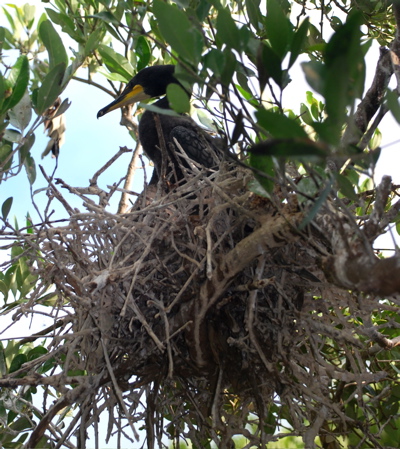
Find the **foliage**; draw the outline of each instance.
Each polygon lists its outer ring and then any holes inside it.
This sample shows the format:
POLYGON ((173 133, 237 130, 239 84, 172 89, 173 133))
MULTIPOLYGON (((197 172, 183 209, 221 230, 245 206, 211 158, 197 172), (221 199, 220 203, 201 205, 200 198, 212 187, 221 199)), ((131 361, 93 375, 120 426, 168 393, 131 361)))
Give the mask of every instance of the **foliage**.
MULTIPOLYGON (((77 76, 85 69, 88 82, 107 91, 92 80, 99 74, 109 81, 113 97, 141 68, 158 63, 177 63, 176 75, 183 84, 193 87, 197 119, 222 133, 236 161, 255 174, 246 186, 260 201, 254 208, 262 215, 273 207, 279 212, 294 203, 301 219, 295 224, 315 265, 312 274, 333 287, 328 300, 308 284, 301 285, 314 306, 292 321, 305 327, 296 331, 299 357, 311 354, 316 366, 305 364, 301 372, 290 371, 283 356, 275 365, 273 373, 281 370, 283 379, 299 389, 298 397, 284 399, 284 385, 274 379, 274 393, 263 415, 259 404, 235 396, 233 387, 226 386, 226 416, 243 413, 254 426, 240 432, 249 448, 258 437, 264 442, 278 440, 294 442, 300 435, 307 447, 381 447, 396 446, 398 441, 399 401, 396 339, 398 302, 379 299, 398 291, 384 289, 390 271, 375 279, 371 272, 380 270, 371 245, 378 235, 398 218, 394 187, 385 183, 376 191, 368 180, 380 155, 378 121, 371 122, 376 112, 382 118, 389 110, 400 124, 399 91, 386 89, 394 69, 389 51, 382 51, 373 86, 365 96, 365 56, 373 40, 398 52, 395 15, 396 2, 382 1, 309 1, 267 0, 266 7, 258 0, 229 1, 211 0, 185 0, 173 1, 56 0, 45 2, 45 11, 39 18, 33 5, 1 7, 9 24, 0 28, 0 153, 1 183, 21 173, 23 166, 32 186, 37 176, 33 150, 37 129, 66 112, 69 101, 57 102, 70 82, 85 80, 77 76), (300 60, 310 89, 296 112, 285 106, 285 89, 293 81, 291 73, 300 60), (324 371, 318 379, 328 378, 326 394, 330 401, 330 412, 314 398, 308 411, 303 389, 311 374, 324 371), (335 254, 339 249, 346 253, 346 276, 337 268, 335 254), (320 316, 332 326, 301 332, 320 316), (334 283, 344 290, 348 308, 334 283), (309 419, 301 422, 295 420, 307 411, 309 419), (362 304, 362 292, 374 296, 362 304), (324 260, 322 269, 313 250, 324 260), (359 275, 359 267, 365 267, 366 275, 359 275)), ((33 346, 33 342, 61 327, 66 342, 73 322, 68 306, 76 310, 82 278, 73 279, 80 265, 75 252, 70 260, 65 255, 88 229, 97 229, 97 224, 89 220, 68 230, 68 238, 51 233, 52 224, 46 208, 43 212, 45 236, 29 221, 23 230, 8 222, 13 200, 12 196, 2 201, 3 233, 12 254, 0 276, 0 290, 4 297, 3 313, 13 312, 15 320, 44 306, 45 314, 63 319, 46 333, 0 347, 0 371, 7 380, 0 396, 0 443, 5 447, 19 447, 34 434, 37 447, 53 447, 65 437, 59 429, 52 428, 44 435, 36 432, 46 412, 31 403, 39 385, 52 385, 44 393, 60 395, 56 410, 77 405, 73 401, 64 403, 66 386, 42 380, 61 370, 67 377, 68 392, 78 391, 91 374, 83 364, 82 347, 71 353, 47 351, 44 343, 33 346), (55 241, 65 256, 52 259, 55 241), (77 370, 69 369, 70 358, 76 357, 77 370), (65 285, 56 275, 65 274, 65 285)), ((228 445, 211 415, 203 421, 212 429, 201 443, 196 440, 197 436, 183 425, 195 427, 195 405, 163 402, 168 434, 178 447, 181 434, 190 435, 194 447, 211 447, 213 441, 228 445), (190 416, 180 423, 171 409, 190 416)), ((100 192, 93 176, 90 193, 99 195, 99 204, 88 211, 119 233, 126 225, 104 211, 108 198, 116 191, 100 192)), ((180 91, 173 86, 167 93, 178 112, 187 111, 190 105, 180 99, 180 91)), ((184 388, 167 379, 167 395, 184 388)), ((147 403, 156 401, 157 389, 146 389, 147 403)), ((119 396, 112 407, 118 404, 120 416, 127 415, 119 396)), ((248 203, 239 210, 250 214, 254 203, 248 203)), ((81 416, 83 426, 92 424, 88 416, 81 416)), ((86 193, 70 189, 86 202, 86 193)), ((287 306, 286 319, 297 307, 287 306)), ((103 377, 98 390, 107 391, 103 377)), ((102 261, 101 251, 92 253, 102 261)), ((49 192, 56 192, 49 179, 49 192)), ((67 213, 74 214, 64 201, 67 213)), ((88 255, 87 266, 95 259, 88 255)), ((83 444, 83 429, 78 441, 83 444)), ((245 267, 256 272, 256 266, 245 267)))

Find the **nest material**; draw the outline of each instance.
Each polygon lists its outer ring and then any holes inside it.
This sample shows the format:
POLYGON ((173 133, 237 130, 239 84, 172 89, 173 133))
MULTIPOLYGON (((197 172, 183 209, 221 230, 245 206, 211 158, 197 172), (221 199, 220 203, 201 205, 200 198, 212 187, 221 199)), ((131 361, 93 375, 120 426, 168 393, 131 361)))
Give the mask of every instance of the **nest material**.
MULTIPOLYGON (((53 385, 62 395, 61 405, 79 403, 81 408, 81 445, 85 437, 84 429, 94 423, 102 409, 109 409, 109 435, 114 427, 127 433, 112 408, 118 405, 120 418, 125 418, 135 434, 134 423, 145 420, 149 448, 157 441, 161 448, 163 434, 177 442, 181 436, 187 437, 200 447, 204 439, 211 439, 221 448, 232 446, 232 437, 239 434, 248 438, 248 447, 265 444, 282 436, 274 431, 285 417, 277 414, 277 403, 297 427, 297 434, 310 442, 320 428, 307 426, 318 416, 346 422, 347 418, 328 393, 331 383, 357 381, 354 375, 340 368, 336 356, 326 359, 326 345, 349 347, 361 351, 362 346, 353 333, 353 326, 342 310, 350 304, 357 310, 355 297, 326 283, 317 263, 321 248, 330 252, 328 240, 319 235, 300 236, 296 226, 303 217, 295 203, 278 208, 271 202, 248 191, 249 173, 227 163, 218 173, 209 176, 199 173, 168 193, 145 191, 129 214, 114 215, 92 205, 92 212, 73 215, 68 226, 42 228, 35 234, 35 250, 41 248, 37 271, 44 285, 54 284, 64 310, 70 310, 52 343, 54 356, 62 361, 63 371, 53 385), (103 401, 104 405, 96 411, 91 407, 103 401), (65 384, 75 384, 75 389, 66 389, 65 384), (71 377, 70 372, 85 374, 71 377), (146 408, 140 406, 145 396, 146 408)), ((378 380, 361 366, 360 373, 365 382, 378 380)), ((283 197, 278 188, 274 198, 283 197)))

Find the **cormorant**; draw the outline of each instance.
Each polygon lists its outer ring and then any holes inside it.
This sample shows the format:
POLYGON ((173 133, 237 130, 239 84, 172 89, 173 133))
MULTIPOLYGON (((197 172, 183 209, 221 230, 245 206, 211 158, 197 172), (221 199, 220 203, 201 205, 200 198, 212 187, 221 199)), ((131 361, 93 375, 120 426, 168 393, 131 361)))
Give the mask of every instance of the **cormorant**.
MULTIPOLYGON (((175 137, 189 158, 207 168, 212 168, 219 163, 215 156, 221 153, 219 142, 202 129, 189 117, 184 115, 176 116, 158 114, 169 160, 165 164, 166 176, 173 172, 172 182, 179 182, 184 176, 180 167, 189 167, 188 163, 182 158, 177 157, 175 146, 171 147, 175 137)), ((167 86, 172 83, 182 86, 174 76, 175 65, 157 65, 140 70, 128 84, 120 96, 98 112, 97 117, 101 117, 107 113, 120 107, 151 98, 165 95, 167 86)), ((139 139, 145 153, 153 162, 155 169, 149 184, 157 183, 161 175, 162 163, 162 153, 153 112, 146 110, 143 114, 139 124, 139 139)), ((165 96, 153 104, 158 107, 164 109, 171 109, 167 97, 165 96)))

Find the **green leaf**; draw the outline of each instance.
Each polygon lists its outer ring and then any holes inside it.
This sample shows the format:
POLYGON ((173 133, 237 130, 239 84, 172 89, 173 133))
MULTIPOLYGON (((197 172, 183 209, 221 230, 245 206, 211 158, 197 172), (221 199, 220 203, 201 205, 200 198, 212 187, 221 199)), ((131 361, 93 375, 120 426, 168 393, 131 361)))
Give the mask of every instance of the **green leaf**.
POLYGON ((132 66, 129 62, 124 56, 117 53, 111 48, 103 44, 100 44, 98 49, 104 63, 110 71, 117 73, 123 76, 125 80, 125 82, 129 82, 134 75, 134 70, 132 66))
POLYGON ((297 188, 299 193, 298 196, 298 200, 301 204, 309 201, 309 198, 314 198, 317 194, 319 190, 319 189, 314 179, 310 177, 306 176, 303 176, 297 184, 297 188))
POLYGON ((62 31, 70 35, 75 41, 81 42, 82 38, 81 33, 75 32, 75 23, 67 14, 59 13, 51 9, 46 8, 46 12, 50 18, 52 22, 62 27, 62 31))
POLYGON ((46 20, 41 23, 39 29, 39 35, 45 46, 49 56, 49 67, 50 71, 56 66, 61 63, 64 63, 66 67, 68 63, 68 57, 65 48, 61 39, 50 21, 46 20))
POLYGON ((302 23, 295 33, 294 33, 292 37, 292 41, 290 47, 290 56, 288 68, 292 67, 294 63, 297 59, 299 55, 303 52, 304 47, 307 40, 307 36, 309 24, 309 20, 307 17, 302 23))
POLYGON ((246 8, 250 23, 252 24, 257 31, 259 30, 261 21, 262 21, 262 17, 260 9, 260 0, 245 0, 246 8))
POLYGON ((127 79, 126 76, 122 76, 122 75, 118 73, 110 72, 103 66, 101 66, 96 69, 96 73, 98 73, 100 74, 111 81, 115 81, 120 82, 127 83, 127 79))
POLYGON ((24 139, 24 143, 23 144, 19 149, 19 156, 20 164, 22 164, 33 145, 35 141, 35 134, 30 134, 29 136, 24 139))
POLYGON ((154 0, 153 11, 158 23, 161 32, 164 38, 181 57, 193 64, 197 64, 200 60, 203 47, 203 38, 201 34, 183 11, 179 10, 176 6, 168 4, 160 0, 154 0))
POLYGON ((301 63, 301 66, 305 75, 307 81, 310 86, 318 93, 322 95, 324 94, 325 87, 326 67, 324 64, 318 61, 311 61, 307 62, 301 63))
POLYGON ((11 145, 7 144, 4 144, 0 146, 0 165, 2 169, 0 173, 6 171, 11 167, 13 158, 12 155, 12 149, 11 145))
POLYGON ((237 66, 237 60, 234 54, 230 48, 226 47, 223 52, 224 57, 223 60, 224 61, 221 72, 221 82, 224 86, 228 86, 231 82, 237 66))
POLYGON ((291 24, 277 0, 267 0, 267 16, 265 19, 265 25, 267 32, 267 36, 270 42, 272 48, 281 59, 282 60, 289 49, 289 45, 292 39, 292 33, 291 24))
POLYGON ((27 357, 28 361, 31 361, 39 357, 48 353, 48 352, 45 347, 42 346, 38 346, 34 348, 27 353, 27 357))
POLYGON ((336 174, 336 180, 339 188, 339 192, 347 198, 353 201, 357 201, 358 197, 356 193, 352 184, 348 178, 340 174, 336 174))
POLYGON ((21 141, 22 135, 19 131, 11 129, 6 129, 3 136, 4 140, 15 143, 19 143, 21 141))
POLYGON ((84 52, 85 50, 85 55, 88 56, 97 48, 102 39, 104 33, 103 29, 99 28, 89 35, 87 42, 86 41, 84 52))
POLYGON ((0 27, 0 54, 1 54, 3 49, 3 45, 5 41, 5 31, 6 31, 4 27, 0 27))
POLYGON ((188 95, 182 87, 176 84, 170 84, 167 88, 167 95, 170 105, 175 112, 182 113, 188 113, 190 110, 190 103, 188 95))
POLYGON ((255 144, 250 150, 253 153, 277 157, 286 158, 304 159, 305 158, 325 158, 328 154, 327 148, 321 144, 306 138, 299 138, 287 139, 283 138, 281 139, 270 139, 266 141, 255 144))
POLYGON ((260 86, 260 91, 263 91, 269 79, 272 78, 276 82, 279 87, 282 87, 282 81, 283 75, 281 67, 281 60, 279 57, 271 47, 264 43, 261 43, 259 49, 257 56, 257 65, 258 75, 260 86))
POLYGON ((305 228, 312 220, 317 214, 320 209, 325 202, 331 191, 332 185, 332 180, 328 180, 326 184, 325 188, 322 192, 319 198, 315 202, 313 206, 307 215, 303 220, 299 226, 299 230, 301 230, 305 228))
POLYGON ((302 120, 307 124, 311 126, 312 126, 313 122, 314 122, 315 118, 313 118, 309 109, 304 103, 301 103, 300 106, 300 115, 302 120))
POLYGON ((361 38, 362 34, 360 28, 362 21, 362 13, 354 13, 349 15, 345 24, 339 28, 327 44, 324 57, 326 67, 325 76, 325 83, 323 91, 323 95, 326 101, 326 110, 329 120, 339 133, 345 122, 347 114, 346 110, 346 106, 352 107, 356 98, 361 98, 364 86, 365 72, 365 65, 363 52, 361 46, 361 38))
POLYGON ((224 8, 219 11, 218 14, 216 28, 217 26, 217 38, 219 39, 229 47, 235 49, 239 51, 241 50, 241 43, 240 32, 236 25, 231 13, 228 9, 224 8))
POLYGON ((30 153, 28 153, 25 158, 24 163, 24 164, 28 178, 29 181, 31 185, 35 182, 36 178, 36 169, 35 162, 30 153))
POLYGON ((4 220, 6 220, 11 209, 11 208, 13 201, 13 197, 9 197, 9 198, 5 200, 2 206, 2 216, 4 220))
POLYGON ((209 52, 204 55, 204 64, 205 68, 209 68, 214 74, 215 76, 220 77, 222 72, 223 66, 225 62, 225 57, 223 52, 222 51, 215 48, 212 48, 209 52))
POLYGON ((265 109, 260 109, 256 112, 256 116, 258 120, 257 124, 267 131, 271 136, 278 138, 283 138, 287 139, 292 138, 308 138, 307 134, 300 124, 296 121, 293 120, 280 113, 275 113, 265 109))
POLYGON ((22 131, 28 126, 31 120, 32 114, 32 110, 30 97, 28 92, 26 91, 24 95, 20 101, 10 110, 9 110, 8 114, 10 118, 10 123, 22 131))
POLYGON ((102 20, 107 24, 111 24, 119 26, 120 25, 120 21, 111 13, 107 11, 102 11, 98 13, 93 15, 94 16, 88 16, 91 17, 98 18, 102 20))
POLYGON ((138 58, 137 69, 139 71, 144 68, 149 64, 151 56, 151 51, 150 46, 147 40, 144 36, 139 36, 135 49, 135 53, 138 58))
POLYGON ((379 129, 376 129, 373 135, 368 144, 369 149, 373 151, 377 150, 380 146, 382 141, 382 134, 379 129))
POLYGON ((386 93, 386 95, 387 105, 393 116, 398 123, 400 123, 400 107, 398 94, 394 91, 388 89, 386 93))
POLYGON ((15 372, 15 371, 19 370, 22 365, 22 364, 27 362, 27 356, 24 354, 19 354, 15 356, 12 361, 9 369, 9 373, 15 372))
POLYGON ((35 18, 36 7, 27 3, 23 6, 23 8, 25 23, 28 29, 31 29, 32 26, 35 18))
POLYGON ((39 115, 42 115, 54 102, 61 93, 63 89, 62 84, 63 79, 66 67, 65 63, 61 63, 56 66, 48 73, 44 79, 42 84, 38 91, 37 96, 37 111, 39 115))
POLYGON ((274 184, 274 177, 275 175, 273 159, 269 156, 250 152, 250 166, 257 170, 255 173, 257 180, 264 189, 269 193, 273 192, 274 184), (257 173, 258 170, 261 173, 257 173))
POLYGON ((29 64, 28 59, 26 55, 21 55, 18 59, 12 69, 8 78, 8 80, 12 86, 12 92, 10 96, 5 99, 1 110, 0 115, 4 113, 9 109, 13 108, 23 97, 28 86, 29 78, 29 64))
MULTIPOLYGON (((254 178, 247 184, 247 188, 252 192, 259 196, 267 198, 271 198, 270 192, 265 188, 261 184, 258 179, 254 178)), ((266 183, 270 181, 265 178, 263 179, 266 179, 266 183)), ((273 186, 272 185, 271 183, 268 187, 269 187, 273 186)))
MULTIPOLYGON (((4 347, 2 342, 0 342, 0 377, 4 378, 7 373, 7 364, 6 366, 4 347)), ((0 291, 4 294, 5 298, 8 294, 8 290, 6 286, 5 290, 4 288, 5 285, 3 281, 0 281, 0 291)), ((3 418, 3 417, 4 416, 0 417, 3 418)))

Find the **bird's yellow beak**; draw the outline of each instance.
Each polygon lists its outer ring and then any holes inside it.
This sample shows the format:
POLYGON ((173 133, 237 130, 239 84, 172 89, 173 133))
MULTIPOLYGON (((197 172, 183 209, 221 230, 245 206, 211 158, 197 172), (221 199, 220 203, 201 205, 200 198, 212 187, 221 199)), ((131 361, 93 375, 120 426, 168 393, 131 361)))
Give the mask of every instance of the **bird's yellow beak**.
POLYGON ((150 98, 150 96, 144 92, 144 88, 138 84, 131 87, 129 83, 124 90, 121 95, 108 105, 99 111, 97 115, 97 118, 101 117, 110 112, 121 107, 141 101, 146 100, 150 98))

